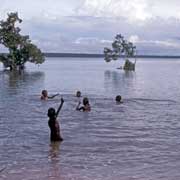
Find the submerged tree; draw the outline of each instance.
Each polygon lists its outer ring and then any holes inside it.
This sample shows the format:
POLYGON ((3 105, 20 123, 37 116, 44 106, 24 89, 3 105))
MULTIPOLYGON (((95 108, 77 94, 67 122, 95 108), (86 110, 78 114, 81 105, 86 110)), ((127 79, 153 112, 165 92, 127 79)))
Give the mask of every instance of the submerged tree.
POLYGON ((128 70, 135 70, 135 66, 136 60, 135 63, 133 63, 127 58, 135 57, 136 47, 132 44, 134 43, 129 42, 126 40, 124 38, 121 34, 117 34, 112 44, 112 49, 105 47, 104 50, 105 60, 106 62, 110 62, 112 60, 117 60, 120 56, 124 56, 126 60, 123 69, 128 70))
POLYGON ((45 59, 44 56, 41 51, 37 46, 33 44, 29 38, 29 36, 24 36, 20 34, 21 29, 18 27, 16 27, 16 23, 20 23, 23 21, 18 17, 18 13, 10 13, 5 21, 0 21, 0 43, 4 45, 9 51, 9 53, 5 55, 6 54, 4 54, 0 56, 0 60, 4 65, 6 67, 10 67, 10 69, 12 69, 23 68, 25 63, 28 61, 34 63, 39 64, 43 63, 45 59))

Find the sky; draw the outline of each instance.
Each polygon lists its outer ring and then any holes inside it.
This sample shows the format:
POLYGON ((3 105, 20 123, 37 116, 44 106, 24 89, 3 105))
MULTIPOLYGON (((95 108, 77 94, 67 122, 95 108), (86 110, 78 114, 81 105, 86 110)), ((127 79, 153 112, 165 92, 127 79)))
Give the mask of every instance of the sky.
MULTIPOLYGON (((2 20, 7 18, 7 13, 12 12, 18 12, 19 16, 23 21, 20 25, 22 30, 21 33, 25 35, 28 34, 33 43, 37 45, 44 52, 94 53, 103 53, 104 47, 111 47, 111 44, 116 34, 121 34, 128 40, 132 42, 136 45, 138 54, 153 55, 180 55, 180 0, 96 0, 33 0, 29 1, 25 0, 0 0, 0 19, 2 20)), ((0 53, 7 50, 0 44, 0 53)))

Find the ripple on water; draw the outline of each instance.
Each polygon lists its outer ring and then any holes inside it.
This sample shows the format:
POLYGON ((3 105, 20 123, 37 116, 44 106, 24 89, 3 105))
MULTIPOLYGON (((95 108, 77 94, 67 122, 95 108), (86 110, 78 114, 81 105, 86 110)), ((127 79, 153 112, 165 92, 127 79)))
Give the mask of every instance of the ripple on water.
MULTIPOLYGON (((180 175, 179 171, 180 165, 179 157, 180 147, 179 139, 180 139, 179 105, 177 91, 169 92, 163 84, 158 80, 158 76, 152 81, 150 78, 142 79, 149 76, 149 64, 146 72, 139 69, 136 74, 129 75, 117 72, 106 71, 101 74, 98 68, 97 72, 91 67, 88 73, 92 72, 92 77, 87 74, 83 74, 83 77, 91 78, 94 77, 93 82, 89 78, 86 83, 78 82, 81 87, 86 87, 83 96, 88 96, 93 110, 89 113, 77 112, 75 108, 79 100, 74 97, 74 94, 69 93, 73 85, 82 75, 82 71, 78 71, 79 66, 74 63, 72 67, 77 67, 76 74, 71 78, 75 81, 69 81, 64 77, 69 77, 71 73, 67 69, 63 72, 59 71, 59 65, 57 65, 57 70, 49 70, 49 66, 45 66, 46 74, 42 73, 27 73, 23 78, 15 77, 0 73, 0 83, 3 82, 3 86, 1 86, 0 117, 0 179, 7 180, 21 179, 32 180, 61 179, 68 180, 90 180, 94 179, 99 180, 126 180, 163 179, 172 180, 179 179, 180 175), (50 144, 49 139, 49 129, 47 125, 47 111, 49 107, 58 107, 61 96, 65 99, 65 103, 58 119, 61 125, 61 132, 64 139, 63 143, 50 144), (49 88, 54 92, 58 91, 62 94, 55 99, 50 101, 39 101, 39 92, 45 88, 49 88), (116 104, 112 96, 121 93, 130 98, 124 98, 122 104, 116 104), (162 89, 154 89, 154 82, 161 85, 162 89), (63 88, 58 88, 67 82, 63 88), (95 87, 91 86, 95 80, 95 87), (57 81, 54 77, 60 77, 57 81), (101 95, 103 91, 105 95, 101 95), (171 93, 175 93, 174 97, 171 93), (110 98, 109 94, 113 94, 110 98)), ((89 69, 89 66, 82 67, 89 69)))

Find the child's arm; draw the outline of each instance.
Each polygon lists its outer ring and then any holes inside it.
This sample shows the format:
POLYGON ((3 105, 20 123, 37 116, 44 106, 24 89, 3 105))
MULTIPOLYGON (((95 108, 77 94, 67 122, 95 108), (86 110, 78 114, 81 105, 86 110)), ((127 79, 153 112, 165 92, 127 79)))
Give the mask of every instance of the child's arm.
POLYGON ((58 108, 57 112, 56 113, 56 117, 57 117, 63 105, 64 101, 64 100, 65 99, 61 98, 61 103, 59 107, 58 108))
POLYGON ((77 110, 81 109, 79 107, 81 103, 79 100, 77 107, 76 106, 76 110, 77 110))
POLYGON ((49 99, 53 99, 55 97, 59 95, 59 93, 51 96, 48 96, 49 99))
POLYGON ((82 107, 80 107, 81 102, 79 100, 78 106, 77 104, 76 110, 80 111, 82 111, 80 110, 85 111, 85 109, 82 105, 82 107))

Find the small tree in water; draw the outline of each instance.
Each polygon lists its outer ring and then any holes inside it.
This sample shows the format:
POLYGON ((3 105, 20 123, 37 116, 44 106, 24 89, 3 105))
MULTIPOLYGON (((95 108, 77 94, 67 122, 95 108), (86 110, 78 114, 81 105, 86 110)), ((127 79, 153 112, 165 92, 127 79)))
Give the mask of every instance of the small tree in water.
POLYGON ((123 69, 126 70, 135 70, 135 66, 136 60, 135 63, 133 63, 127 58, 135 57, 136 48, 133 44, 133 43, 126 41, 122 35, 121 34, 117 34, 113 43, 112 44, 112 49, 110 49, 106 47, 104 49, 105 60, 106 62, 110 62, 112 60, 117 60, 120 56, 124 56, 126 60, 123 69))
POLYGON ((18 13, 10 13, 7 18, 6 21, 0 21, 0 43, 4 45, 9 51, 8 55, 4 55, 4 54, 0 56, 0 60, 4 65, 6 67, 10 67, 10 69, 24 68, 24 65, 27 61, 39 64, 43 63, 45 59, 40 49, 38 49, 36 45, 32 44, 30 38, 29 40, 29 36, 24 36, 20 34, 21 29, 20 28, 15 26, 17 22, 18 23, 20 23, 23 21, 18 17, 18 13))

